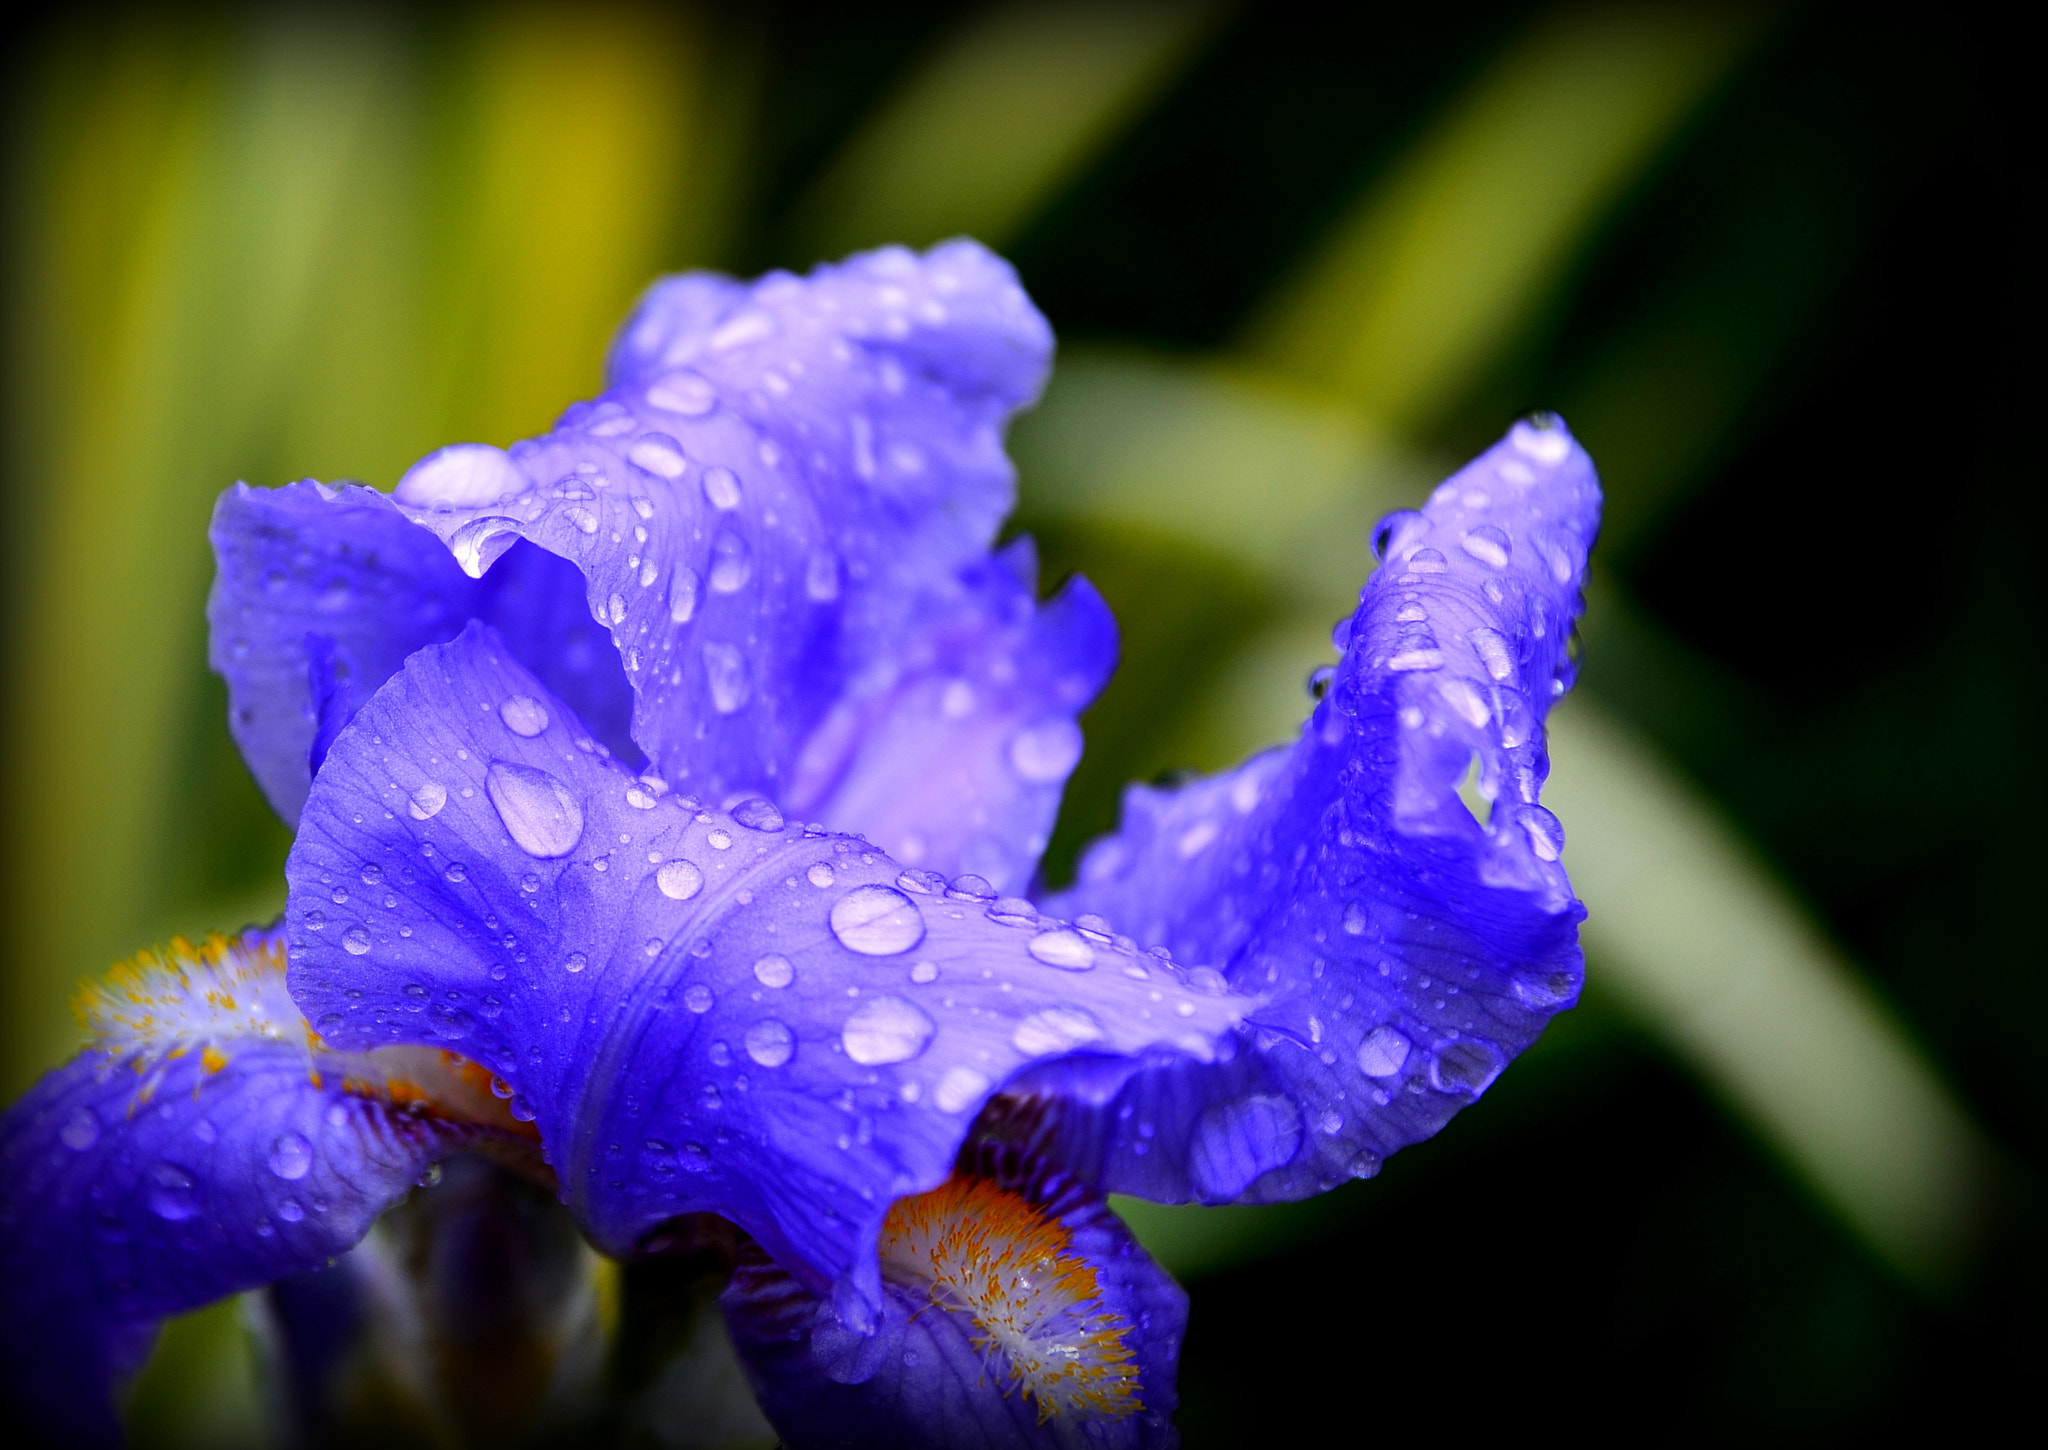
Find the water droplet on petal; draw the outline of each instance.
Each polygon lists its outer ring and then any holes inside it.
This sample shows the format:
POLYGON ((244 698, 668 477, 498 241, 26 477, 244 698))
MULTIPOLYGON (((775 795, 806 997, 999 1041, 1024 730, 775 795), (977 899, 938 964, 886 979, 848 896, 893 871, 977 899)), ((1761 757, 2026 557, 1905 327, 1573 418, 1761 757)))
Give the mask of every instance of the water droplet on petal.
POLYGON ((944 1072, 933 1094, 933 1102, 940 1110, 951 1113, 959 1112, 973 1105, 990 1087, 990 1078, 971 1067, 956 1066, 944 1072))
POLYGON ((363 956, 371 950, 372 942, 370 933, 361 925, 355 925, 347 929, 340 938, 342 946, 350 955, 363 956))
POLYGON ((588 956, 582 952, 571 952, 564 959, 562 965, 565 971, 573 974, 585 970, 588 965, 588 956))
POLYGON ((839 568, 837 559, 831 553, 819 552, 811 555, 807 563, 805 579, 806 594, 811 600, 823 603, 836 598, 839 592, 839 568))
POLYGON ((515 734, 525 738, 533 738, 545 731, 549 723, 549 717, 545 709, 537 699, 530 695, 520 694, 510 697, 501 703, 498 713, 505 726, 515 734))
POLYGON ((1009 751, 1010 764, 1022 779, 1036 783, 1050 783, 1064 780, 1078 762, 1083 751, 1083 738, 1078 725, 1072 720, 1061 718, 1042 722, 1020 731, 1012 740, 1009 751))
POLYGON ((412 466, 398 483, 393 496, 401 503, 415 507, 459 509, 480 507, 528 490, 532 484, 504 450, 483 444, 456 444, 435 451, 412 466))
POLYGON ((423 821, 432 818, 446 805, 447 793, 445 786, 433 781, 425 781, 411 793, 408 805, 409 812, 414 819, 423 821))
POLYGON ((298 1132, 286 1132, 272 1143, 266 1161, 271 1172, 283 1180, 296 1180, 306 1177, 313 1164, 313 1150, 309 1141, 298 1132))
POLYGON ((89 1107, 80 1106, 66 1121, 59 1132, 60 1142, 74 1151, 83 1152, 94 1146, 100 1135, 99 1122, 89 1107))
POLYGON ((700 891, 704 883, 703 873, 697 865, 685 859, 667 861, 656 872, 657 885, 663 895, 678 901, 691 899, 700 891))
POLYGON ((700 581, 697 571, 687 566, 679 566, 672 575, 669 592, 669 616, 674 623, 687 623, 693 616, 697 605, 700 581))
POLYGON ((795 1048, 794 1036, 788 1026, 772 1017, 755 1022, 747 1029, 743 1040, 748 1056, 760 1066, 772 1068, 786 1064, 792 1058, 795 1048))
POLYGON ((150 1174, 146 1198, 152 1211, 160 1217, 170 1221, 182 1221, 194 1217, 199 1211, 199 1194, 192 1174, 177 1165, 165 1162, 154 1166, 150 1174))
POLYGON ((1357 1059, 1360 1070, 1368 1077, 1389 1078, 1399 1074, 1406 1061, 1412 1045, 1407 1036, 1390 1025, 1381 1025, 1368 1034, 1358 1048, 1357 1059))
POLYGON ((647 399, 650 405, 658 409, 693 417, 705 415, 716 405, 716 395, 712 383, 695 372, 682 370, 664 375, 648 388, 647 399))
POLYGON ((580 840, 585 823, 581 804, 564 783, 549 773, 533 767, 498 761, 491 763, 486 775, 487 793, 510 837, 529 855, 543 859, 558 858, 571 852, 580 840))
POLYGON ((753 975, 764 986, 775 989, 786 988, 794 978, 794 968, 788 957, 777 953, 769 953, 757 959, 753 966, 753 975))
POLYGON ((757 831, 772 832, 781 831, 785 825, 785 820, 780 810, 765 798, 753 797, 739 803, 730 812, 734 820, 743 826, 757 831))
POLYGON ((1084 936, 1070 928, 1058 928, 1035 935, 1028 944, 1029 954, 1039 962, 1068 971, 1086 971, 1094 965, 1094 950, 1084 936))
POLYGON ((284 1198, 277 1206, 277 1217, 288 1223, 295 1223, 304 1219, 305 1209, 293 1198, 284 1198))
POLYGON ((730 529, 723 529, 714 541, 709 576, 710 589, 715 593, 726 594, 737 592, 749 582, 752 576, 751 553, 744 539, 730 529))
POLYGON ((712 849, 720 851, 729 849, 732 844, 731 834, 721 828, 713 828, 707 835, 706 839, 707 843, 712 849))
POLYGON ((1102 1039, 1105 1034, 1098 1020, 1084 1009, 1068 1006, 1053 1006, 1034 1012, 1019 1022, 1012 1035, 1012 1044, 1018 1051, 1034 1057, 1067 1051, 1102 1039))
POLYGON ((1461 540, 1461 549, 1471 557, 1495 569, 1504 569, 1508 564, 1512 546, 1506 532, 1491 524, 1479 526, 1467 532, 1461 540))
POLYGON ((1437 1045, 1430 1056, 1429 1075, 1432 1085, 1441 1092, 1478 1095, 1498 1077, 1504 1065, 1497 1051, 1483 1039, 1467 1038, 1437 1045))
POLYGON ((731 469, 721 466, 713 466, 705 471, 702 480, 703 491, 708 501, 717 509, 727 511, 737 509, 741 502, 742 494, 740 482, 731 469))
POLYGON ((1218 1202, 1237 1197, 1264 1173, 1292 1161, 1303 1139, 1299 1107, 1290 1098, 1264 1094, 1212 1107, 1198 1120, 1189 1153, 1189 1174, 1207 1201, 1218 1202))
POLYGON ((714 707, 720 714, 730 714, 744 706, 751 697, 751 681, 744 656, 738 648, 728 643, 712 642, 703 646, 702 655, 714 707))
POLYGON ((843 1027, 841 1041, 847 1056, 862 1066, 880 1066, 908 1061, 922 1053, 938 1029, 932 1019, 913 1003, 897 996, 880 996, 868 999, 852 1012, 843 1027))
POLYGON ((911 980, 916 983, 927 984, 937 979, 939 972, 936 964, 928 960, 915 963, 910 970, 911 980))
POLYGON ((714 995, 708 986, 701 983, 693 983, 684 990, 683 997, 685 1006, 692 1012, 700 1015, 709 1011, 714 1003, 714 995))
POLYGON ((1515 663, 1512 652, 1505 637, 1498 631, 1483 626, 1473 628, 1469 633, 1468 638, 1493 679, 1503 683, 1513 675, 1515 663))
POLYGON ((829 919, 831 930, 840 943, 852 951, 868 956, 888 956, 908 951, 924 939, 926 926, 916 905, 901 892, 890 887, 870 884, 855 888, 834 902, 829 919))
POLYGON ((834 870, 828 862, 819 861, 811 864, 806 871, 806 879, 815 887, 822 889, 831 887, 835 879, 834 870))
POLYGON ((679 448, 672 439, 662 434, 649 434, 635 441, 628 450, 627 457, 631 463, 662 478, 672 480, 681 476, 686 467, 686 462, 679 448))

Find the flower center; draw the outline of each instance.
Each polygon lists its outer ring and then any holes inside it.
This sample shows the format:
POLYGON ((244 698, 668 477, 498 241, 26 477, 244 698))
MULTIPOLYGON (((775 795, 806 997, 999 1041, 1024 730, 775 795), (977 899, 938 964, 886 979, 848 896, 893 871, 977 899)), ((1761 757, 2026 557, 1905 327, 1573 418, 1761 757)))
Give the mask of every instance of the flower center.
POLYGON ((1126 1339, 1132 1326, 1119 1315, 1102 1309, 1095 1269, 1075 1247, 1064 1225, 1021 1195, 981 1178, 957 1175, 932 1192, 898 1200, 885 1219, 880 1246, 884 1276, 897 1283, 926 1289, 933 1306, 970 1315, 980 1331, 974 1346, 1008 1364, 1008 1380, 1037 1402, 1040 1424, 1058 1413, 1117 1419, 1140 1411, 1138 1367, 1126 1339))

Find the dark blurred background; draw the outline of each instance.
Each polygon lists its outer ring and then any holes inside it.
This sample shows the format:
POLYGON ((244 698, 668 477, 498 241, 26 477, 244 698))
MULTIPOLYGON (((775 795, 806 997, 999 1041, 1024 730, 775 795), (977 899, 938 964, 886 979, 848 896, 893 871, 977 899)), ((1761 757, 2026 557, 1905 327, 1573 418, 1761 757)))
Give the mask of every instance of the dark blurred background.
MULTIPOLYGON (((353 476, 387 488, 419 453, 462 437, 509 443, 595 387, 606 334, 659 270, 800 268, 862 246, 972 233, 1011 257, 1063 342, 1052 390, 1012 438, 1048 581, 1087 571, 1123 621, 1125 666, 1097 707, 1046 872, 1057 883, 1131 779, 1219 767, 1287 734, 1369 561, 1366 532, 1534 407, 1562 411, 1601 465, 1610 505, 1584 628, 1584 686, 1557 719, 1553 793, 1589 917, 1587 1000, 1440 1137, 1315 1204, 1256 1210, 1130 1209, 1133 1222, 1194 1294, 1180 1418, 1189 1446, 1527 1434, 1537 1425, 1630 1440, 1879 1441, 2038 1421, 2048 1087, 2024 1032, 2048 1014, 2036 924, 2047 870, 2031 784, 2043 705, 2039 240, 2027 46, 1988 12, 1785 6, 878 5, 79 8, 8 16, 4 705, 7 1093, 69 1053, 70 984, 166 932, 229 928, 278 909, 286 838, 238 764, 204 657, 205 517, 226 484, 353 476)), ((249 1431, 247 1370, 219 1313, 174 1330, 137 1394, 143 1441, 213 1444, 249 1431)))

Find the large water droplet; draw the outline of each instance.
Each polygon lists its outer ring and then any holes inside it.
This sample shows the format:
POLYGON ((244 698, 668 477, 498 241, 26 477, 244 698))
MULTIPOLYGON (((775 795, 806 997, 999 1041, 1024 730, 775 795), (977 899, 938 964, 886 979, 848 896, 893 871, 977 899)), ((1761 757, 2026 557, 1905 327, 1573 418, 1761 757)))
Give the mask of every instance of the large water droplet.
POLYGON ((835 872, 829 862, 819 861, 811 864, 806 871, 806 879, 815 887, 822 889, 831 887, 835 880, 835 872))
POLYGON ((1039 962, 1068 971, 1086 971, 1094 965, 1094 950, 1084 936, 1070 928, 1058 928, 1035 935, 1028 944, 1029 954, 1039 962))
POLYGON ((458 509, 480 507, 527 490, 532 484, 503 450, 483 444, 459 444, 441 448, 413 465, 397 484, 393 495, 400 503, 416 507, 458 509))
POLYGON ((899 996, 878 996, 865 1001, 851 1013, 843 1027, 841 1041, 848 1058, 865 1067, 905 1062, 922 1053, 938 1029, 932 1019, 920 1008, 899 996))
POLYGON ((744 539, 730 529, 723 529, 714 541, 709 576, 710 589, 715 593, 726 594, 737 592, 749 582, 752 576, 751 553, 744 539))
POLYGON ((955 1066, 944 1073, 934 1091, 933 1102, 940 1110, 951 1113, 959 1112, 973 1105, 990 1087, 990 1079, 978 1070, 964 1066, 955 1066))
POLYGON ((768 1018, 752 1024, 744 1035, 744 1046, 750 1058, 760 1066, 772 1068, 781 1066, 789 1061, 795 1051, 795 1038, 789 1027, 776 1019, 768 1018))
POLYGON ((1012 740, 1009 751, 1010 763, 1022 779, 1037 783, 1050 783, 1063 780, 1079 761, 1084 746, 1081 731, 1074 721, 1061 718, 1042 722, 1020 731, 1012 740))
POLYGON ((1408 1037, 1392 1025, 1381 1025, 1368 1034, 1358 1048, 1357 1059, 1360 1070, 1369 1077, 1388 1078, 1398 1075, 1406 1061, 1412 1045, 1408 1037))
POLYGON ((744 706, 751 696, 751 682, 744 656, 737 647, 726 643, 713 642, 703 645, 702 653, 713 705, 719 713, 730 714, 744 706))
POLYGON ((1198 1122, 1190 1148, 1189 1173, 1205 1199, 1216 1202, 1235 1198, 1263 1174, 1293 1160, 1303 1137, 1299 1108, 1291 1099, 1275 1095, 1259 1095, 1210 1108, 1198 1122))
POLYGON ((757 959, 753 966, 753 975, 764 986, 775 989, 786 988, 794 978, 794 968, 788 957, 778 953, 769 953, 757 959))
POLYGON ((712 384, 699 374, 685 369, 664 375, 649 387, 646 395, 649 404, 656 408, 692 417, 705 415, 716 405, 716 394, 712 384))
POLYGON ((663 434, 649 434, 635 441, 628 450, 627 457, 635 465, 662 478, 672 480, 681 476, 687 466, 684 457, 674 440, 663 434))
POLYGON ((709 1011, 714 1004, 714 995, 709 987, 701 983, 693 983, 684 990, 683 997, 685 1006, 692 1012, 700 1015, 709 1011))
POLYGON ((539 701, 531 695, 519 694, 508 698, 500 704, 498 712, 507 729, 524 738, 533 738, 545 731, 549 723, 549 716, 539 701))
POLYGON ((1105 1034, 1098 1020, 1084 1009, 1068 1006, 1053 1006, 1036 1011, 1019 1022, 1012 1035, 1012 1044, 1018 1051, 1034 1057, 1067 1051, 1102 1039, 1105 1034))
POLYGON ((839 592, 839 566, 835 555, 820 551, 812 554, 807 561, 805 579, 806 594, 811 600, 823 603, 836 598, 839 592))
POLYGON ((178 1165, 165 1162, 154 1166, 149 1177, 147 1200, 151 1210, 164 1220, 176 1221, 190 1219, 199 1212, 200 1198, 193 1175, 178 1165))
POLYGON ((1439 648, 1420 648, 1402 651, 1387 659, 1387 669, 1398 672, 1416 672, 1433 670, 1442 667, 1445 656, 1439 648))
POLYGON ((1502 682, 1508 680, 1514 672, 1515 664, 1512 651, 1504 635, 1493 629, 1482 626, 1473 628, 1469 633, 1468 638, 1493 679, 1502 682))
POLYGON ((656 871, 657 886, 663 894, 673 900, 689 900, 700 891, 704 883, 703 873, 697 865, 683 858, 666 862, 656 871))
POLYGON ((492 762, 486 774, 486 791, 508 833, 522 850, 539 859, 557 858, 568 854, 579 842, 584 824, 582 806, 566 785, 553 775, 533 767, 501 761, 492 762))
POLYGON ((735 821, 746 828, 766 832, 775 832, 784 829, 785 820, 780 810, 765 798, 752 797, 734 806, 730 813, 735 821))
POLYGON ((59 1132, 60 1142, 74 1151, 83 1152, 94 1146, 100 1135, 99 1122, 89 1107, 80 1106, 66 1121, 59 1132))
POLYGON ((713 466, 705 471, 702 480, 703 491, 708 501, 717 509, 727 511, 738 509, 742 496, 740 481, 731 469, 721 466, 713 466))
POLYGON ((430 780, 424 782, 411 792, 408 805, 410 815, 417 820, 426 820, 432 818, 445 806, 447 799, 447 789, 439 783, 430 780))
POLYGON ((310 1172, 314 1159, 312 1145, 304 1136, 296 1132, 286 1132, 272 1143, 266 1160, 270 1171, 278 1177, 289 1181, 303 1178, 310 1172))
POLYGON ((693 617, 698 599, 700 580, 696 571, 688 566, 679 566, 672 575, 669 592, 669 612, 671 620, 676 623, 686 623, 693 617))
POLYGON ((891 956, 910 950, 924 939, 925 923, 915 904, 901 892, 889 887, 871 884, 855 888, 834 903, 829 918, 831 930, 840 943, 852 951, 869 956, 891 956))
POLYGON ((1498 1077, 1504 1065, 1499 1055, 1491 1044, 1476 1038, 1467 1038, 1438 1045, 1431 1054, 1429 1065, 1430 1082, 1441 1092, 1478 1095, 1498 1077))
POLYGON ((1517 808, 1516 818, 1528 838, 1532 851, 1541 861, 1554 862, 1560 859, 1565 843, 1564 829, 1555 815, 1538 805, 1525 805, 1517 808))
POLYGON ((350 955, 363 956, 371 950, 372 942, 370 933, 361 925, 354 925, 344 931, 340 939, 343 947, 350 955))
POLYGON ((1467 532, 1461 540, 1461 549, 1471 557, 1495 569, 1504 569, 1508 565, 1512 545, 1506 533, 1498 527, 1489 524, 1479 526, 1467 532))

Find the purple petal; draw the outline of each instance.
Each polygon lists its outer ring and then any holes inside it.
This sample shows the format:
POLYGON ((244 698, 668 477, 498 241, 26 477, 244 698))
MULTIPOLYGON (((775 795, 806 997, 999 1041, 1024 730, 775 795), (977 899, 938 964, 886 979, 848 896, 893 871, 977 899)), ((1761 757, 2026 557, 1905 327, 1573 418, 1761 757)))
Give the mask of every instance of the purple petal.
MULTIPOLYGON (((1558 422, 1526 423, 1437 489, 1423 512, 1395 515, 1382 525, 1382 566, 1362 592, 1358 613, 1338 630, 1345 657, 1297 744, 1176 791, 1131 787, 1120 832, 1090 848, 1077 886, 1054 904, 1059 912, 1098 913, 1182 960, 1218 966, 1237 990, 1266 997, 1252 1019, 1261 1051, 1177 1085, 1162 1075, 1125 1085, 1109 1107, 1155 1123, 1155 1147, 1145 1156, 1086 1113, 1057 1114, 1071 1161, 1099 1163, 1109 1185, 1160 1198, 1217 1201, 1295 1197, 1375 1169, 1387 1152, 1436 1132, 1577 996, 1583 970, 1575 929, 1583 914, 1561 866, 1562 830, 1537 799, 1547 768, 1541 719, 1572 678, 1567 643, 1598 518, 1599 492, 1590 461, 1558 422), (1470 766, 1495 804, 1483 826, 1457 794, 1470 766)), ((1025 1082, 1018 1090, 1066 1091, 1058 1081, 1025 1082)))
POLYGON ((975 873, 1006 894, 1024 889, 1045 846, 1067 778, 1080 757, 1082 738, 1075 716, 1098 694, 1116 660, 1116 629, 1107 606, 1086 579, 1077 578, 1042 608, 1033 607, 1035 564, 1022 540, 1009 554, 966 576, 957 595, 935 601, 932 621, 912 634, 910 643, 853 685, 810 739, 785 798, 793 812, 868 837, 901 862, 947 874, 975 873))
MULTIPOLYGON (((112 1032, 115 1049, 92 1049, 47 1076, 0 1120, 0 1249, 0 1352, 8 1396, 26 1420, 64 1443, 114 1440, 112 1383, 141 1363, 161 1318, 322 1263, 354 1244, 429 1162, 476 1138, 475 1131, 407 1112, 343 1086, 348 1071, 309 1050, 303 1025, 280 987, 238 980, 237 1031, 203 1036, 206 1047, 166 1058, 160 1051, 190 1043, 172 1036, 150 1052, 112 1032), (289 1023, 264 1018, 264 1009, 281 1003, 289 1023)), ((144 1036, 192 1014, 194 998, 146 975, 138 990, 158 998, 144 1036)), ((258 934, 233 946, 242 961, 267 958, 275 979, 277 943, 258 934)))
POLYGON ((609 639, 591 620, 582 579, 571 566, 529 545, 516 548, 487 582, 470 580, 433 535, 409 522, 382 493, 358 486, 331 488, 308 480, 272 491, 237 485, 219 499, 210 532, 218 568, 209 606, 211 663, 229 685, 231 731, 268 798, 286 821, 295 821, 311 779, 310 764, 357 708, 419 647, 453 637, 470 617, 484 618, 500 626, 555 692, 573 701, 599 739, 637 759, 626 729, 631 697, 609 639))
POLYGON ((1167 1447, 1175 1445, 1176 1369, 1187 1310, 1186 1295, 1145 1253, 1100 1198, 1063 1175, 1030 1168, 997 1149, 932 1195, 898 1204, 885 1229, 883 1310, 873 1335, 850 1332, 821 1300, 756 1250, 744 1255, 722 1300, 734 1341, 770 1421, 791 1446, 1017 1450, 1070 1446, 1167 1447))
POLYGON ((553 432, 503 452, 470 444, 442 450, 413 467, 395 495, 408 515, 443 537, 467 571, 480 576, 514 539, 528 539, 582 569, 592 610, 608 625, 636 695, 633 735, 666 778, 715 802, 756 793, 784 802, 801 752, 850 689, 849 710, 868 711, 876 684, 914 672, 934 630, 965 636, 986 627, 976 616, 978 585, 961 571, 986 570, 986 550, 1014 498, 1014 472, 1000 441, 1007 417, 1038 394, 1050 358, 1051 334, 1002 261, 963 241, 920 256, 895 248, 797 277, 777 272, 749 285, 694 274, 657 283, 619 335, 604 396, 569 409, 553 432), (946 600, 967 606, 958 622, 939 618, 946 600))
POLYGON ((337 739, 307 804, 288 870, 292 992, 327 1039, 350 1048, 393 1042, 442 1042, 485 1065, 512 1085, 514 1113, 533 1116, 571 1205, 602 1248, 627 1253, 653 1225, 683 1212, 716 1212, 739 1224, 814 1288, 845 1284, 847 1313, 878 1302, 874 1241, 889 1200, 939 1183, 980 1105, 1029 1064, 1068 1060, 1126 1076, 1216 1056, 1247 1005, 1160 962, 1036 916, 1027 903, 948 893, 857 839, 798 830, 763 800, 718 813, 589 749, 571 714, 478 625, 452 643, 419 651, 337 739))

